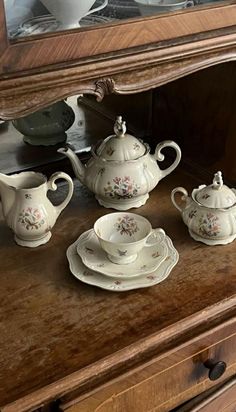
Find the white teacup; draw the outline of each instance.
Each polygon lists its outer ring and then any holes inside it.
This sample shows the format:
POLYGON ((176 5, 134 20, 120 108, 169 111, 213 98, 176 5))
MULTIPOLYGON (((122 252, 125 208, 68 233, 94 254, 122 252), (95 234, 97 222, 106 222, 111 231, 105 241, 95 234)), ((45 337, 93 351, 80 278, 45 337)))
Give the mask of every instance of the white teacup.
POLYGON ((79 21, 84 17, 90 14, 102 9, 107 6, 109 0, 104 0, 104 2, 99 6, 95 8, 91 9, 96 0, 40 0, 43 4, 48 10, 57 20, 57 21, 61 23, 63 29, 70 29, 79 27, 79 21))
POLYGON ((145 247, 152 246, 163 240, 165 236, 164 230, 160 228, 153 230, 149 221, 145 218, 139 215, 132 213, 119 212, 105 215, 97 220, 94 225, 94 231, 99 240, 101 247, 107 254, 110 261, 117 264, 128 264, 135 261, 139 252, 145 247))

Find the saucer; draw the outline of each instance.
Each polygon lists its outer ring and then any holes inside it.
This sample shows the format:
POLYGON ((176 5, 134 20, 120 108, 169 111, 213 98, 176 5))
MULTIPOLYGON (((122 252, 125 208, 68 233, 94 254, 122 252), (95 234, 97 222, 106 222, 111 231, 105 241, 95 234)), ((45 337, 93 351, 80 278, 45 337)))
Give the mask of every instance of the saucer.
MULTIPOLYGON (((35 35, 49 32, 53 32, 63 30, 62 27, 52 15, 43 15, 35 17, 26 20, 13 31, 11 33, 11 37, 24 37, 28 35, 35 35)), ((85 17, 81 19, 80 23, 80 27, 84 27, 93 25, 106 23, 111 21, 111 19, 107 17, 94 14, 95 15, 90 15, 85 17)))
MULTIPOLYGON (((156 245, 143 248, 134 262, 129 264, 117 264, 113 263, 109 260, 105 251, 101 247, 98 239, 93 229, 90 229, 81 235, 78 240, 77 247, 77 251, 83 263, 87 268, 107 276, 115 278, 124 278, 139 277, 137 276, 148 274, 156 270, 168 255, 168 250, 166 237, 156 245)), ((160 236, 158 232, 156 232, 157 237, 160 236)))
POLYGON ((99 287, 100 288, 116 292, 120 292, 153 286, 161 282, 168 277, 171 271, 178 261, 179 255, 177 251, 174 247, 170 238, 166 235, 166 242, 168 249, 168 255, 160 265, 157 270, 147 275, 143 275, 135 278, 115 279, 109 278, 89 269, 83 264, 81 259, 77 252, 78 239, 68 248, 66 253, 71 273, 79 280, 87 284, 99 287))

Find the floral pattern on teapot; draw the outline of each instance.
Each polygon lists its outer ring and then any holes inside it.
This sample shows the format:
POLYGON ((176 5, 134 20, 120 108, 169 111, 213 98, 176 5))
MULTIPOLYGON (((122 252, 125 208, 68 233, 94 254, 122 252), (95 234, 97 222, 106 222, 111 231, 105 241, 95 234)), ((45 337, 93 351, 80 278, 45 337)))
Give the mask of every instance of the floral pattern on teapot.
POLYGON ((124 199, 129 199, 134 197, 138 195, 138 192, 140 188, 130 176, 120 177, 116 176, 112 181, 112 184, 109 180, 106 187, 104 187, 104 192, 105 196, 111 197, 119 199, 123 198, 124 199))

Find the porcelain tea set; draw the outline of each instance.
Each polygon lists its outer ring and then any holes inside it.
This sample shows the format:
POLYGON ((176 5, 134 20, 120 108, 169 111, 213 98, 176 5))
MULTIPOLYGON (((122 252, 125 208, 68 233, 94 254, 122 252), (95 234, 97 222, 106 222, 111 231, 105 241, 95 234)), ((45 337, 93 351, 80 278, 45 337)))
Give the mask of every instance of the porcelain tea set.
MULTIPOLYGON (((178 261, 178 254, 171 241, 162 228, 153 228, 148 220, 138 214, 127 212, 130 208, 143 206, 157 183, 176 168, 181 158, 180 147, 174 141, 163 141, 156 146, 154 155, 151 155, 149 146, 133 136, 126 133, 125 123, 119 115, 113 128, 115 133, 93 147, 91 158, 84 167, 73 151, 68 148, 62 148, 58 151, 69 157, 77 177, 93 192, 101 205, 115 209, 120 212, 109 213, 99 218, 91 229, 83 233, 67 250, 67 256, 71 272, 83 282, 113 291, 123 291, 155 285, 166 278, 178 261), (172 147, 176 153, 176 157, 171 166, 162 171, 156 162, 165 159, 161 149, 166 147, 172 147)), ((22 172, 9 176, 0 173, 0 191, 3 213, 6 223, 14 232, 16 243, 22 246, 36 247, 49 241, 52 229, 59 215, 69 202, 73 193, 73 182, 70 176, 63 172, 54 173, 48 180, 41 173, 31 172, 22 172), (57 190, 56 179, 65 179, 68 184, 68 193, 64 201, 55 207, 47 197, 48 190, 57 190)), ((208 245, 228 244, 236 238, 236 190, 224 185, 221 172, 216 172, 211 186, 202 185, 194 189, 190 197, 182 186, 172 190, 171 199, 175 207, 179 210, 192 238, 208 245), (181 194, 182 204, 176 201, 177 194, 181 194)))

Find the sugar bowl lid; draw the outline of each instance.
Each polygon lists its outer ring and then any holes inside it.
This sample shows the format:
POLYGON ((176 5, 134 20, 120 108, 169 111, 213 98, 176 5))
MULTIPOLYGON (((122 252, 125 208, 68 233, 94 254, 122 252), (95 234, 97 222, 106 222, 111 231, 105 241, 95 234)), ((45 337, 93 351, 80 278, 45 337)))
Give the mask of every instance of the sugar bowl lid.
POLYGON ((107 137, 96 150, 96 155, 105 160, 110 161, 122 161, 133 160, 137 159, 142 156, 147 152, 147 146, 144 144, 137 138, 129 134, 126 134, 126 122, 122 120, 122 116, 118 116, 115 123, 114 128, 115 134, 107 137))
POLYGON ((197 202, 206 207, 211 208, 228 208, 236 204, 236 195, 235 191, 231 189, 227 186, 223 184, 222 174, 219 170, 214 176, 213 182, 210 186, 203 185, 198 188, 195 192, 195 198, 197 202))

